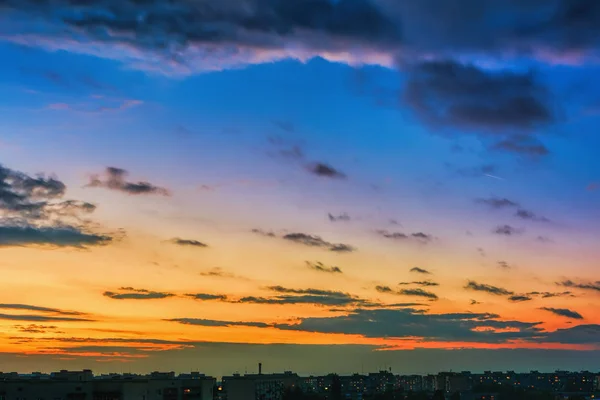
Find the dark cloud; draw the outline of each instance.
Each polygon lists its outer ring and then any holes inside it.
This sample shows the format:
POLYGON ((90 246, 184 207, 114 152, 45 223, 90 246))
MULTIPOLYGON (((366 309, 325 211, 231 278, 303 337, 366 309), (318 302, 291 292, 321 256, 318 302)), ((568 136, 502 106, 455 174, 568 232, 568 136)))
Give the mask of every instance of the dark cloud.
POLYGON ((175 322, 186 325, 190 325, 210 327, 233 327, 238 326, 251 327, 264 328, 271 327, 272 325, 260 322, 252 322, 230 321, 210 320, 206 319, 186 318, 177 318, 165 320, 171 322, 175 322))
POLYGON ((344 244, 335 244, 328 242, 324 240, 319 236, 302 233, 291 233, 283 236, 282 238, 286 240, 302 244, 307 246, 314 247, 326 248, 331 251, 336 252, 351 252, 355 250, 352 246, 344 244))
POLYGON ((72 247, 83 248, 91 246, 100 246, 109 244, 114 239, 109 236, 85 232, 83 228, 71 226, 63 226, 59 225, 53 226, 42 226, 22 225, 6 226, 0 225, 0 247, 5 246, 23 246, 36 245, 58 247, 72 247))
POLYGON ((339 215, 336 216, 330 213, 329 212, 328 217, 331 222, 336 222, 340 221, 347 222, 351 220, 351 218, 347 213, 343 213, 339 215))
POLYGON ((474 281, 468 281, 467 286, 466 284, 465 289, 476 291, 481 291, 489 293, 494 295, 498 295, 509 296, 515 293, 504 288, 494 286, 486 284, 481 284, 474 281))
POLYGON ((509 236, 518 235, 522 233, 523 233, 523 229, 516 228, 509 225, 501 225, 494 228, 493 233, 500 235, 509 236))
POLYGON ((489 198, 480 198, 475 200, 476 203, 485 205, 490 207, 494 209, 513 208, 519 207, 518 203, 513 201, 506 198, 494 197, 489 198))
POLYGON ((431 273, 431 272, 425 269, 419 268, 420 267, 415 267, 411 269, 410 268, 410 272, 412 272, 422 274, 430 275, 431 273))
POLYGON ((102 294, 106 297, 119 300, 144 300, 159 299, 163 299, 175 296, 175 294, 166 292, 159 292, 151 291, 144 289, 137 289, 130 287, 121 287, 118 292, 106 291, 102 294))
POLYGON ((522 219, 534 221, 539 222, 551 222, 545 217, 536 215, 536 214, 531 211, 523 209, 519 209, 515 214, 515 216, 522 219))
POLYGON ((519 135, 515 135, 501 141, 493 145, 492 149, 507 152, 536 157, 548 155, 550 152, 546 146, 538 139, 530 136, 519 135))
POLYGON ((311 173, 315 175, 328 178, 339 179, 346 179, 346 175, 338 170, 326 164, 321 163, 317 163, 307 167, 307 170, 311 173))
POLYGON ((430 242, 435 238, 431 235, 420 232, 413 233, 411 234, 407 234, 399 232, 390 232, 386 230, 377 230, 376 233, 385 238, 397 240, 413 239, 422 242, 426 243, 430 242))
POLYGON ((299 304, 308 304, 320 306, 341 307, 353 306, 354 307, 366 307, 378 305, 378 304, 344 292, 327 290, 313 289, 295 289, 278 286, 269 286, 267 290, 277 293, 277 296, 265 297, 258 297, 252 296, 244 297, 238 300, 239 303, 269 304, 274 305, 299 304))
POLYGON ((40 40, 38 24, 7 33, 5 39, 36 46, 67 49, 128 62, 136 68, 186 74, 209 69, 236 68, 252 63, 273 61, 289 57, 308 58, 320 55, 332 59, 352 56, 353 63, 376 62, 389 66, 397 53, 410 60, 425 60, 411 71, 412 82, 420 96, 407 96, 419 114, 439 122, 446 121, 468 127, 486 126, 512 128, 536 126, 553 120, 545 101, 544 90, 530 74, 510 72, 483 72, 473 66, 454 66, 454 62, 438 60, 448 57, 463 59, 505 60, 507 56, 533 58, 551 63, 578 56, 584 59, 597 53, 599 30, 596 26, 599 12, 595 1, 575 0, 522 1, 432 0, 413 2, 354 0, 312 0, 308 3, 297 0, 246 0, 242 8, 236 0, 202 3, 181 0, 144 2, 133 0, 109 0, 101 2, 83 2, 75 0, 2 0, 5 19, 13 17, 11 10, 18 16, 40 17, 53 28, 44 32, 44 41, 40 40), (446 85, 446 81, 456 81, 456 85, 446 85))
POLYGON ((186 294, 185 296, 198 300, 207 301, 216 300, 223 301, 227 300, 227 296, 225 295, 220 295, 201 293, 197 293, 193 294, 186 294))
POLYGON ((313 262, 307 261, 306 263, 308 267, 309 268, 319 272, 332 273, 332 274, 339 273, 343 273, 343 272, 339 267, 335 266, 327 266, 320 262, 313 262))
POLYGON ((20 332, 34 334, 40 334, 44 333, 53 332, 57 333, 57 331, 58 327, 53 325, 44 325, 34 324, 30 324, 25 326, 21 325, 15 325, 15 328, 19 330, 20 332))
POLYGON ((404 282, 400 282, 399 285, 415 285, 424 286, 428 287, 439 286, 439 283, 428 280, 424 281, 420 281, 404 282))
MULTIPOLYGON (((548 91, 537 80, 532 72, 522 73, 507 70, 498 72, 480 69, 474 65, 462 64, 452 60, 441 61, 437 60, 418 63, 408 68, 408 78, 404 98, 405 102, 421 119, 439 129, 453 128, 462 131, 470 131, 477 134, 512 135, 506 140, 512 140, 515 132, 530 132, 536 128, 550 124, 555 120, 554 112, 548 102, 548 91)), ((512 150, 506 146, 505 150, 512 150)))
POLYGON ((208 245, 199 241, 195 240, 176 238, 170 239, 170 243, 175 244, 180 246, 195 247, 203 248, 208 247, 208 245))
POLYGON ((107 167, 102 176, 100 175, 93 175, 90 180, 87 186, 90 187, 100 187, 123 192, 132 195, 148 195, 153 194, 165 196, 170 196, 170 192, 166 189, 144 181, 137 182, 129 182, 125 180, 129 174, 126 170, 114 167, 107 167))
POLYGON ((354 334, 369 337, 401 338, 408 337, 419 337, 426 341, 461 341, 498 343, 521 338, 525 339, 537 336, 541 330, 538 326, 541 322, 501 321, 498 315, 487 313, 428 314, 418 310, 410 309, 389 310, 377 309, 369 310, 359 309, 353 311, 346 315, 331 317, 316 317, 302 318, 298 324, 285 324, 275 325, 280 329, 295 330, 312 332, 354 334))
POLYGON ((397 293, 401 295, 411 296, 424 297, 429 299, 436 300, 438 299, 438 296, 434 293, 418 288, 414 288, 416 289, 402 289, 397 293))
POLYGON ((391 293, 395 292, 388 286, 383 286, 379 285, 375 287, 376 291, 380 292, 381 293, 391 293))
POLYGON ((600 325, 579 325, 571 328, 561 329, 548 333, 544 336, 543 341, 548 342, 552 342, 568 344, 596 344, 600 343, 600 325))
POLYGON ((47 313, 59 315, 85 315, 85 313, 80 313, 82 312, 64 310, 53 308, 44 307, 24 304, 12 304, 4 303, 0 305, 0 309, 21 310, 33 311, 43 313, 47 313))
POLYGON ((509 297, 509 301, 514 302, 523 302, 532 300, 532 298, 526 295, 514 295, 509 297))
POLYGON ((583 319, 583 316, 577 312, 568 309, 556 308, 547 307, 543 307, 539 309, 541 309, 552 313, 556 315, 561 316, 572 319, 583 319))
POLYGON ((600 281, 592 282, 575 282, 571 280, 563 280, 565 281, 557 282, 557 285, 566 287, 592 291, 600 292, 600 281))
POLYGON ((114 239, 110 236, 92 233, 87 227, 91 224, 83 218, 95 211, 96 206, 90 203, 73 200, 61 200, 66 192, 66 185, 55 177, 47 177, 41 174, 33 177, 21 172, 15 171, 0 165, 0 246, 13 246, 46 245, 56 247, 77 247, 81 248, 108 244, 114 239))
POLYGON ((438 296, 436 294, 424 290, 419 288, 409 289, 402 289, 398 291, 394 291, 393 289, 388 286, 376 286, 375 288, 377 292, 388 294, 393 294, 407 296, 411 296, 422 297, 427 298, 433 300, 437 300, 438 296))
POLYGON ((18 315, 4 314, 0 314, 0 320, 20 321, 39 322, 90 322, 95 321, 87 318, 71 317, 61 316, 39 315, 18 315))

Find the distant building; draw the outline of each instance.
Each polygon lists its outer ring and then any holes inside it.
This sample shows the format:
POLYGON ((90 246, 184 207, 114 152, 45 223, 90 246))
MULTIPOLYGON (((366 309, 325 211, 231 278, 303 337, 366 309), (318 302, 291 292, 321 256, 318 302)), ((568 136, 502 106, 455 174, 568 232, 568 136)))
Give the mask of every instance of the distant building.
POLYGON ((288 371, 277 374, 247 374, 243 375, 235 374, 231 376, 224 376, 222 379, 222 398, 228 400, 281 400, 285 390, 297 387, 301 384, 301 380, 297 374, 288 371))

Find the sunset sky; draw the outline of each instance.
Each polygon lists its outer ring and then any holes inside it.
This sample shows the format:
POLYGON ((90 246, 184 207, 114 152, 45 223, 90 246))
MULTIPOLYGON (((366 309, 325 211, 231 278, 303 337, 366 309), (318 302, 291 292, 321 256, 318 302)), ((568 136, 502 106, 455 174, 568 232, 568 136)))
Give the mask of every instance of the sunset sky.
POLYGON ((0 371, 22 371, 88 368, 98 371, 198 370, 215 375, 255 371, 260 360, 266 373, 291 369, 300 373, 358 372, 390 367, 397 373, 428 373, 443 370, 597 369, 600 352, 600 174, 598 125, 600 121, 600 2, 581 0, 108 0, 96 3, 71 0, 0 0, 0 371))

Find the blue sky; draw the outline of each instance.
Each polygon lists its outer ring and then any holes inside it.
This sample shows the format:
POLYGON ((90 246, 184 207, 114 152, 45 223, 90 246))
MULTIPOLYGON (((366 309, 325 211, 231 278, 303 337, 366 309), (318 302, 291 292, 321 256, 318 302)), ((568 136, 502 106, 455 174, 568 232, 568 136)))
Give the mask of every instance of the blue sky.
MULTIPOLYGON (((415 3, 380 0, 319 0, 310 7, 299 1, 251 0, 245 12, 226 1, 212 9, 200 7, 201 0, 158 1, 148 6, 128 1, 113 3, 114 9, 61 2, 6 2, 0 6, 0 56, 0 92, 0 246, 3 283, 12 288, 0 297, 1 357, 26 357, 22 369, 43 361, 49 369, 85 365, 104 370, 118 369, 125 361, 140 369, 153 369, 174 354, 186 361, 168 368, 186 370, 196 352, 237 352, 234 346, 249 346, 238 364, 287 349, 304 372, 323 372, 340 367, 325 355, 345 347, 357 358, 368 357, 370 369, 395 360, 393 368, 410 372, 436 372, 433 355, 466 348, 464 368, 499 369, 513 351, 521 351, 516 368, 560 367, 561 356, 586 364, 599 348, 600 287, 596 268, 600 186, 598 119, 598 31, 593 21, 600 8, 582 1, 516 2, 458 0, 415 3), (59 338, 74 337, 106 351, 87 351, 59 338), (395 354, 423 354, 422 362, 414 368, 395 354), (163 340, 150 354, 139 341, 140 336, 163 340), (434 334, 412 331, 417 319, 434 334), (380 316, 394 314, 395 326, 380 316), (484 353, 487 365, 471 357, 484 353), (118 352, 108 343, 120 339, 118 352)), ((220 362, 208 373, 230 373, 233 367, 220 362)))

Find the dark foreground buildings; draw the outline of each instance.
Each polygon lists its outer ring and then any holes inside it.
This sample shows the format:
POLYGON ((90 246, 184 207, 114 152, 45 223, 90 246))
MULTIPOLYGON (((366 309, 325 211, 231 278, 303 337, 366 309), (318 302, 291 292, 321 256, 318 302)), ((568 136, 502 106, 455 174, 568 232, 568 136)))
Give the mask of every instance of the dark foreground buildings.
POLYGON ((395 375, 388 371, 344 376, 331 375, 302 377, 292 372, 276 374, 253 374, 224 376, 219 383, 213 378, 197 373, 176 375, 172 372, 145 375, 125 374, 93 375, 90 370, 78 371, 62 371, 50 374, 37 373, 22 375, 15 373, 0 373, 0 400, 261 400, 438 400, 442 399, 459 400, 515 400, 600 399, 600 373, 557 371, 553 373, 542 373, 534 371, 524 373, 487 371, 481 374, 445 372, 434 375, 395 375))
POLYGON ((166 373, 153 373, 149 375, 117 374, 94 376, 91 370, 82 371, 62 371, 48 375, 37 373, 22 375, 14 373, 4 374, 0 373, 0 400, 193 400, 212 400, 214 396, 215 379, 196 373, 175 376, 174 372, 166 373))

